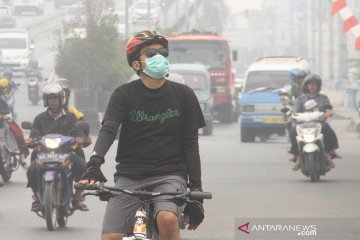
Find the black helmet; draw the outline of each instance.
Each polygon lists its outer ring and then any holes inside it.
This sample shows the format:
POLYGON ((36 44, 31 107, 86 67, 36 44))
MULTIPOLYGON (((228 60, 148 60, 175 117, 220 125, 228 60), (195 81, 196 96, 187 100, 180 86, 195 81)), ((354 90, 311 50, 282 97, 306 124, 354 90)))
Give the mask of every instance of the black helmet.
POLYGON ((309 74, 309 76, 308 74, 304 80, 304 84, 303 91, 305 93, 309 93, 307 85, 310 83, 314 83, 317 84, 317 92, 320 92, 321 90, 322 84, 322 80, 320 76, 316 74, 309 74))
POLYGON ((13 75, 12 71, 8 69, 3 72, 3 76, 10 80, 12 79, 13 75))

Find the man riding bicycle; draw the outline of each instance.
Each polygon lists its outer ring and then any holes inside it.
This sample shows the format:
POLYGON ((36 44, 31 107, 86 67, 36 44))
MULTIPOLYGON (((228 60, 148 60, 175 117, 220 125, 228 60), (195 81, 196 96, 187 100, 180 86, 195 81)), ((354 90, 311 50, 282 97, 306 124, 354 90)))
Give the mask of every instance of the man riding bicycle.
MULTIPOLYGON (((161 192, 178 191, 185 192, 188 182, 191 191, 198 191, 202 189, 200 160, 198 142, 198 129, 204 127, 205 123, 200 106, 193 91, 185 85, 173 82, 165 79, 169 73, 169 63, 167 57, 169 53, 167 38, 154 31, 143 31, 134 35, 128 42, 126 52, 128 63, 141 78, 118 87, 111 96, 103 119, 102 126, 86 171, 80 183, 87 184, 102 183, 107 181, 99 167, 104 163, 104 157, 114 140, 121 124, 121 131, 117 151, 116 161, 115 186, 119 188, 133 190, 143 190, 161 192)), ((137 207, 135 198, 125 195, 109 199, 103 223, 102 234, 102 240, 121 240, 127 233, 132 232, 134 222, 130 220, 135 214, 137 207)), ((157 201, 154 203, 157 227, 159 232, 159 239, 165 240, 180 240, 179 219, 179 209, 175 203, 157 201)), ((202 203, 188 205, 184 212, 189 214, 190 220, 189 230, 194 230, 202 222, 204 215, 202 203)))

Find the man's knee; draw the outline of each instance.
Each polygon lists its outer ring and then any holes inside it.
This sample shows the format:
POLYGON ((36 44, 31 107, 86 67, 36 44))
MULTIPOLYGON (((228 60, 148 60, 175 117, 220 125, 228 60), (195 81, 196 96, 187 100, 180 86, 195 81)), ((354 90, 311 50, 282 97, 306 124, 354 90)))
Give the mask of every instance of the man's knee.
POLYGON ((125 235, 120 233, 108 233, 106 234, 102 234, 101 239, 102 240, 122 240, 125 235))
POLYGON ((156 220, 157 218, 157 223, 160 231, 163 230, 168 230, 172 232, 173 231, 175 231, 179 229, 179 220, 176 214, 172 212, 168 211, 160 211, 157 215, 156 220))

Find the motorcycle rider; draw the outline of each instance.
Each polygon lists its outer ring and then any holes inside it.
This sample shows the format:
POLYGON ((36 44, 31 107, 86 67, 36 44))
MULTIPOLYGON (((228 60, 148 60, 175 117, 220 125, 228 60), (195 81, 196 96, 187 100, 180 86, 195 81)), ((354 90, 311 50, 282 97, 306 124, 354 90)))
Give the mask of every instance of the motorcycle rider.
POLYGON ((305 77, 309 74, 308 72, 304 70, 297 67, 290 69, 289 74, 288 72, 288 77, 290 81, 290 97, 292 104, 303 92, 303 85, 305 77))
MULTIPOLYGON (((144 189, 160 192, 186 190, 186 179, 189 178, 190 191, 201 190, 201 171, 198 144, 198 129, 204 126, 205 122, 198 102, 194 93, 188 86, 170 81, 165 79, 169 72, 168 51, 168 42, 165 37, 154 31, 145 30, 137 33, 128 40, 126 51, 128 63, 141 78, 116 88, 109 101, 95 146, 94 151, 87 165, 87 170, 80 183, 85 184, 103 183, 107 181, 99 167, 105 162, 104 157, 114 140, 120 124, 122 124, 116 159, 117 164, 115 178, 115 186, 132 190, 144 189)), ((121 240, 126 233, 132 232, 133 226, 131 221, 138 207, 136 200, 126 196, 109 199, 103 223, 102 240, 121 240)), ((169 202, 155 202, 156 220, 159 231, 159 239, 169 239, 180 240, 179 219, 179 210, 176 204, 169 202)), ((184 213, 190 217, 188 230, 195 230, 204 219, 204 211, 201 203, 188 204, 184 213)))
POLYGON ((13 74, 11 70, 5 70, 3 73, 3 78, 7 79, 8 80, 10 85, 5 99, 9 106, 12 114, 12 118, 15 119, 16 119, 15 106, 15 94, 18 89, 18 87, 16 83, 12 80, 13 78, 13 74))
MULTIPOLYGON (((30 134, 29 143, 33 142, 34 139, 49 134, 55 134, 70 135, 70 130, 74 129, 77 120, 74 114, 67 111, 64 108, 65 99, 62 87, 56 83, 48 83, 43 90, 43 98, 44 106, 48 109, 35 117, 30 134)), ((35 200, 32 205, 31 211, 39 211, 41 207, 37 194, 37 174, 38 170, 35 159, 37 152, 35 149, 32 154, 32 162, 27 172, 28 183, 28 187, 31 187, 34 194, 35 200)), ((79 181, 86 168, 86 161, 75 154, 71 154, 69 159, 72 163, 71 171, 75 181, 79 181)), ((88 208, 84 202, 83 191, 77 190, 76 191, 73 198, 72 205, 76 208, 82 211, 88 211, 88 208)), ((83 133, 79 130, 76 134, 76 144, 82 146, 84 143, 83 133)))
MULTIPOLYGON (((85 121, 84 118, 84 114, 80 111, 74 106, 73 105, 69 105, 71 93, 71 87, 70 83, 67 79, 63 78, 59 78, 55 80, 54 81, 54 82, 59 84, 62 88, 64 90, 65 98, 65 109, 70 112, 74 114, 76 116, 77 120, 85 121)), ((82 158, 85 159, 85 154, 82 148, 78 147, 75 151, 76 154, 82 158)), ((90 145, 93 142, 89 134, 86 140, 86 146, 90 145)))
POLYGON ((4 78, 0 79, 0 98, 4 101, 6 102, 10 111, 6 116, 7 124, 8 129, 11 131, 17 143, 18 148, 20 151, 19 160, 20 158, 20 164, 24 166, 28 165, 27 164, 25 160, 29 153, 28 149, 24 146, 25 141, 24 136, 24 135, 21 129, 14 120, 13 114, 11 111, 11 106, 8 101, 9 99, 9 93, 11 88, 11 84, 9 80, 7 78, 4 78))
MULTIPOLYGON (((305 103, 311 99, 315 100, 320 110, 324 112, 324 118, 327 119, 332 116, 332 107, 328 97, 325 95, 320 93, 322 84, 322 81, 319 75, 314 74, 310 74, 305 78, 304 83, 303 94, 297 98, 294 104, 294 113, 300 113, 305 112, 305 103)), ((335 150, 339 147, 337 137, 330 125, 325 122, 322 127, 322 131, 324 138, 324 151, 330 155, 326 157, 327 163, 330 167, 335 166, 331 159, 334 158, 342 158, 335 150)), ((296 161, 293 170, 296 171, 300 168, 300 161, 298 157, 298 151, 296 139, 296 130, 294 130, 293 135, 291 141, 291 148, 290 152, 296 156, 296 161)))
POLYGON ((74 114, 78 120, 84 120, 84 114, 80 111, 74 106, 73 105, 69 105, 71 92, 71 86, 69 80, 68 80, 64 78, 57 78, 59 79, 55 79, 54 82, 59 84, 62 88, 64 90, 65 96, 65 108, 70 112, 74 114))
MULTIPOLYGON (((295 68, 290 69, 288 73, 288 78, 290 82, 289 86, 285 88, 285 92, 281 92, 279 95, 281 96, 282 104, 283 102, 284 107, 281 111, 283 112, 287 125, 287 129, 289 134, 289 138, 291 139, 291 135, 293 132, 292 127, 293 129, 292 117, 291 119, 292 110, 294 102, 303 92, 303 86, 304 78, 308 75, 308 71, 306 71, 298 67, 293 67, 295 68)), ((291 162, 295 162, 296 160, 296 156, 293 156, 290 160, 291 162)))
POLYGON ((26 76, 27 78, 31 77, 35 77, 37 78, 39 82, 43 81, 43 76, 41 72, 41 70, 38 65, 38 61, 36 60, 31 60, 29 66, 30 64, 28 71, 27 69, 26 76))

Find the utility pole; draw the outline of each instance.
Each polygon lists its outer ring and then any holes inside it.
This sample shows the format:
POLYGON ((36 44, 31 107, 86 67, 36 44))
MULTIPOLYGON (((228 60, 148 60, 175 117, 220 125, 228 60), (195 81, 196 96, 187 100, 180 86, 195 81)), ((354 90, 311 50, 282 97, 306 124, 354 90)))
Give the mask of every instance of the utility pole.
POLYGON ((302 19, 304 22, 303 21, 303 26, 301 30, 301 35, 300 40, 302 37, 301 43, 300 45, 302 49, 300 49, 300 55, 302 52, 302 57, 306 59, 308 59, 309 55, 308 33, 309 19, 308 20, 309 12, 309 8, 308 1, 305 2, 305 7, 303 8, 303 12, 302 19))
POLYGON ((179 1, 177 0, 175 0, 176 8, 177 9, 176 14, 176 27, 175 31, 178 32, 179 30, 179 1))
POLYGON ((330 15, 329 18, 329 59, 328 57, 329 63, 329 79, 332 81, 336 80, 335 79, 334 73, 335 67, 335 62, 334 37, 335 34, 334 29, 334 17, 330 15))
POLYGON ((312 39, 311 38, 312 45, 312 65, 316 70, 317 72, 317 66, 316 49, 316 34, 317 30, 316 28, 317 18, 315 13, 317 13, 316 4, 317 3, 313 0, 312 1, 311 7, 312 25, 312 35, 311 33, 312 39))
POLYGON ((128 39, 129 35, 129 0, 125 0, 125 37, 124 35, 125 39, 128 39))
POLYGON ((342 83, 343 84, 347 83, 348 77, 348 52, 347 39, 347 35, 342 32, 342 26, 343 24, 341 20, 339 18, 338 22, 339 28, 339 63, 338 61, 340 75, 340 79, 342 83))
POLYGON ((319 36, 318 41, 318 47, 319 51, 318 56, 319 56, 318 63, 319 69, 318 67, 319 75, 322 76, 323 74, 323 35, 322 21, 323 19, 323 1, 321 0, 319 1, 318 2, 318 11, 316 12, 320 13, 316 15, 318 15, 318 32, 319 36))
POLYGON ((185 0, 185 20, 186 18, 185 23, 185 31, 188 32, 189 30, 189 9, 188 11, 189 7, 189 3, 188 0, 185 0))
POLYGON ((151 5, 150 4, 150 0, 147 0, 147 17, 148 19, 147 26, 150 30, 151 24, 151 18, 150 11, 151 5))

